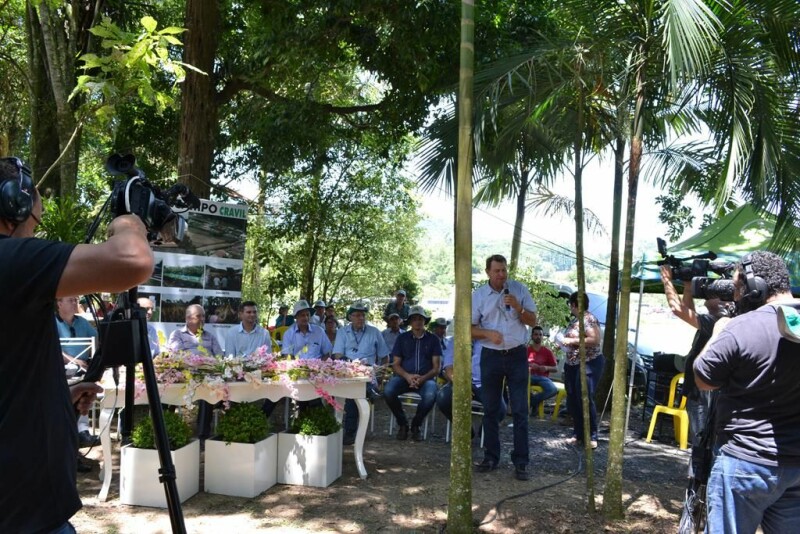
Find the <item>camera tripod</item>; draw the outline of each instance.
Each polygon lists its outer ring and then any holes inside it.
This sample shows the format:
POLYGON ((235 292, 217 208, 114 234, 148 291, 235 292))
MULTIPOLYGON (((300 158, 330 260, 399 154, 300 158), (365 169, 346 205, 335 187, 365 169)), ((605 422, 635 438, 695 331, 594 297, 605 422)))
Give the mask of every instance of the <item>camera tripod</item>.
POLYGON ((105 369, 113 368, 115 383, 119 381, 118 367, 124 365, 126 369, 125 402, 123 417, 123 441, 129 441, 133 419, 135 376, 135 367, 137 363, 142 363, 146 389, 153 425, 156 446, 160 459, 159 479, 163 485, 173 534, 186 534, 186 529, 176 483, 176 471, 171 455, 148 337, 145 311, 137 303, 138 288, 133 288, 119 295, 118 305, 111 314, 98 324, 100 347, 84 378, 88 383, 100 380, 105 369))

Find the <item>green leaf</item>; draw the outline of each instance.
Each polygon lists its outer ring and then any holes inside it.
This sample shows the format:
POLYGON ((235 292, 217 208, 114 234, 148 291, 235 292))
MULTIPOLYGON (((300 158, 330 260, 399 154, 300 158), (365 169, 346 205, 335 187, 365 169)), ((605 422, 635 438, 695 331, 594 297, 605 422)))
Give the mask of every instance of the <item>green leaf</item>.
POLYGON ((149 16, 144 16, 140 21, 145 30, 150 33, 154 32, 157 26, 157 21, 153 18, 149 16))
POLYGON ((173 27, 175 26, 170 26, 163 29, 158 32, 161 35, 169 34, 173 35, 177 35, 185 32, 187 28, 173 27))

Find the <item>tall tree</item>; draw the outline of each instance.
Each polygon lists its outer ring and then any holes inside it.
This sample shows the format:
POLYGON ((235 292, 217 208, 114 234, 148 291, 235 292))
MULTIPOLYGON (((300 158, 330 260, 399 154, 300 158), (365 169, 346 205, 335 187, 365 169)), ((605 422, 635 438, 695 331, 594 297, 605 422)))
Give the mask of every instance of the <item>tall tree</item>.
POLYGON ((456 308, 455 312, 454 369, 460 370, 453 374, 453 435, 448 503, 448 532, 468 533, 473 531, 472 515, 471 384, 471 368, 472 346, 471 338, 472 310, 471 258, 472 244, 471 176, 472 166, 472 120, 474 52, 474 5, 472 0, 463 0, 462 5, 460 72, 459 79, 459 138, 458 191, 456 213, 455 242, 456 308))

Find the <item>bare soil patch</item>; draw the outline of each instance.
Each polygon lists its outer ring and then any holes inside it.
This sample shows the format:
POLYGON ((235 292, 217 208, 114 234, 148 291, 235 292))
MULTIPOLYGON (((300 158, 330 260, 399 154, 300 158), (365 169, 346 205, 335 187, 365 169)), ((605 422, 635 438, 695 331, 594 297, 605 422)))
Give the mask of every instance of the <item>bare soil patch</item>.
MULTIPOLYGON (((381 401, 376 405, 375 431, 367 435, 364 453, 369 478, 359 479, 351 447, 345 447, 342 477, 326 489, 277 485, 253 499, 221 496, 202 492, 182 504, 187 530, 194 533, 245 532, 318 533, 348 532, 440 532, 446 524, 449 480, 450 444, 445 442, 445 419, 439 412, 425 442, 398 441, 387 433, 389 410, 381 401)), ((572 429, 534 417, 530 418, 531 481, 515 481, 508 456, 513 436, 508 417, 500 429, 504 458, 498 471, 473 475, 473 514, 478 532, 572 533, 623 532, 675 533, 686 480, 687 453, 674 446, 671 424, 664 424, 660 435, 666 441, 647 444, 641 436, 643 425, 640 411, 634 408, 625 452, 623 497, 627 515, 623 521, 607 522, 601 517, 603 480, 606 466, 607 435, 601 434, 600 446, 594 453, 597 514, 588 514, 584 452, 564 444, 572 429)), ((98 502, 100 450, 94 449, 87 454, 94 468, 91 473, 79 476, 79 491, 85 507, 71 520, 80 533, 148 533, 171 532, 168 511, 119 504, 118 444, 114 443, 114 478, 108 502, 98 502)), ((477 462, 483 458, 477 439, 473 446, 473 458, 477 462)))

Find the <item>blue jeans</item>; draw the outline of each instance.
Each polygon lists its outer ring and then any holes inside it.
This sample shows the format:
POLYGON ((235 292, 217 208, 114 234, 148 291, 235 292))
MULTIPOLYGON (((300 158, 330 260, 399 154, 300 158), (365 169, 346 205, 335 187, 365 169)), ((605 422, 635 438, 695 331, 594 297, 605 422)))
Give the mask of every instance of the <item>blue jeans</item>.
POLYGON ((513 440, 514 448, 511 452, 511 458, 514 465, 529 465, 528 420, 528 385, 529 375, 526 349, 524 345, 506 351, 499 351, 483 347, 480 360, 481 378, 481 391, 485 414, 483 419, 484 437, 484 458, 495 464, 499 463, 500 455, 499 422, 498 417, 489 417, 488 414, 497 414, 501 409, 504 382, 508 387, 509 397, 513 420, 513 440))
MULTIPOLYGON (((583 426, 582 393, 580 379, 580 365, 564 365, 564 382, 567 395, 567 408, 570 415, 573 419, 573 434, 579 441, 583 441, 583 426)), ((597 439, 598 424, 594 397, 596 386, 602 375, 604 364, 604 356, 600 355, 586 362, 590 420, 590 433, 592 441, 597 439)))
POLYGON ((558 390, 552 381, 547 377, 536 375, 530 375, 530 385, 541 387, 543 391, 540 393, 531 393, 530 402, 531 413, 534 413, 537 409, 539 404, 544 401, 557 395, 558 390))
POLYGON ((384 397, 388 406, 394 415, 399 426, 408 426, 408 422, 406 417, 400 400, 399 395, 410 392, 418 393, 421 397, 421 401, 417 407, 416 413, 411 422, 411 427, 416 428, 420 427, 425 418, 434 406, 438 389, 434 379, 430 379, 424 382, 419 389, 412 389, 405 378, 395 375, 389 380, 384 389, 384 397))
POLYGON ((65 523, 53 530, 52 530, 47 534, 76 534, 76 531, 73 526, 69 522, 65 522, 65 523))
MULTIPOLYGON (((436 404, 439 409, 445 416, 448 420, 452 421, 452 405, 453 389, 452 382, 449 382, 439 390, 436 397, 436 404)), ((480 388, 473 384, 471 384, 473 400, 483 403, 480 388)), ((501 405, 501 409, 498 414, 498 421, 502 421, 505 416, 506 408, 504 401, 501 405)))
POLYGON ((715 458, 707 487, 708 519, 706 532, 743 533, 754 533, 760 524, 765 534, 800 532, 800 467, 773 467, 760 465, 733 457, 721 452, 715 458))

